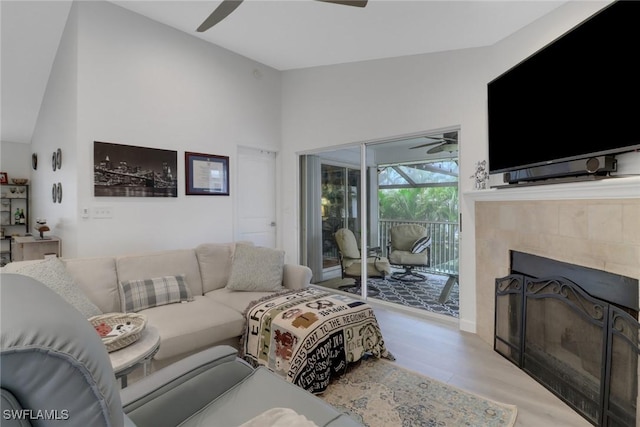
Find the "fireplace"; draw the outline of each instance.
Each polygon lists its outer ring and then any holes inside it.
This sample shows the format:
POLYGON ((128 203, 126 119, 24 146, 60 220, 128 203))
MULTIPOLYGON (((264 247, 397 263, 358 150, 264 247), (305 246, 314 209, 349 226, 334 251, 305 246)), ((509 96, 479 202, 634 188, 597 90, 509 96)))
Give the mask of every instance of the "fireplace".
POLYGON ((638 339, 640 328, 638 321, 638 280, 623 276, 511 250, 511 275, 496 280, 495 307, 495 330, 494 349, 546 387, 595 426, 636 426, 638 389, 638 339))

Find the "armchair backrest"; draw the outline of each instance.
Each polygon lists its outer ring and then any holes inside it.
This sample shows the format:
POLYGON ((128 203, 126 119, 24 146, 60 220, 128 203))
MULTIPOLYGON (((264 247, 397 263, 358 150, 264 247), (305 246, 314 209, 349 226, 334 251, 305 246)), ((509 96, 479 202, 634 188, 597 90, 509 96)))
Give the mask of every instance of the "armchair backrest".
POLYGON ((57 294, 36 280, 26 276, 14 274, 2 274, 0 289, 0 315, 1 319, 0 352, 2 401, 2 414, 13 414, 13 425, 30 425, 30 421, 37 417, 37 426, 62 425, 66 422, 75 425, 122 427, 125 422, 118 387, 107 351, 93 327, 82 314, 65 301, 57 294), (26 424, 15 422, 22 417, 26 424))
POLYGON ((402 224, 390 228, 390 245, 392 250, 411 251, 413 244, 420 238, 428 236, 428 230, 423 226, 416 224, 402 224))
POLYGON ((358 246, 357 241, 353 232, 346 228, 342 228, 336 231, 335 236, 336 242, 341 253, 343 257, 353 259, 360 259, 361 255, 358 246))

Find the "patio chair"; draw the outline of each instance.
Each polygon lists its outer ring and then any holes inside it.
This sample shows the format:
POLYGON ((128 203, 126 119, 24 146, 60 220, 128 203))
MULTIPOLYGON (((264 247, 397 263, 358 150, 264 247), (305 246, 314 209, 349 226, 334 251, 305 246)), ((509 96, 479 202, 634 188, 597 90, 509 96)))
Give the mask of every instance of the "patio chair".
POLYGON ((418 281, 425 280, 426 276, 413 270, 417 267, 428 267, 429 265, 431 238, 427 229, 421 225, 415 224, 402 224, 390 228, 390 236, 387 248, 387 253, 390 264, 404 268, 403 272, 391 274, 394 279, 408 281, 418 281))
MULTIPOLYGON (((352 285, 340 286, 338 289, 357 293, 361 291, 361 253, 356 240, 355 236, 352 231, 346 228, 342 228, 336 231, 335 236, 336 242, 339 250, 342 278, 353 278, 356 282, 352 285)), ((388 259, 383 257, 372 248, 367 258, 367 277, 379 277, 384 279, 391 272, 391 267, 388 259)), ((373 285, 368 288, 372 296, 379 292, 373 285)))

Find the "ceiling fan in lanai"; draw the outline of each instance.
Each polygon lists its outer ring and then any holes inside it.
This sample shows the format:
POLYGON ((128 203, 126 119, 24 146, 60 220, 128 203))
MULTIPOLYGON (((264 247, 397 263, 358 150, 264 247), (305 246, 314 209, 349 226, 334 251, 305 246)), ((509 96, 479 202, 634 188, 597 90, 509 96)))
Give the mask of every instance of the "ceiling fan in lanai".
MULTIPOLYGON (((221 21, 234 11, 244 0, 223 0, 221 4, 213 11, 197 29, 197 32, 202 32, 206 31, 221 21)), ((364 8, 367 4, 368 0, 315 0, 330 3, 364 8)))
POLYGON ((443 152, 451 152, 458 151, 458 132, 445 132, 441 137, 431 136, 424 137, 433 141, 427 143, 411 147, 410 149, 424 148, 422 147, 435 146, 427 150, 427 154, 433 154, 443 152))

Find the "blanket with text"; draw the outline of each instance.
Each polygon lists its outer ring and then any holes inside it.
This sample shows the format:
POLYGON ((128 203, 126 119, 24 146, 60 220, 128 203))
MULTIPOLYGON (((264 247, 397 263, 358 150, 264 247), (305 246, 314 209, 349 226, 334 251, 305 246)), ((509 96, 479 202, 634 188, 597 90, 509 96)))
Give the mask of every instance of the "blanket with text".
POLYGON ((339 374, 345 371, 348 363, 357 361, 366 354, 393 359, 393 357, 387 350, 373 310, 369 305, 362 301, 312 288, 276 295, 265 300, 261 300, 248 308, 246 312, 246 328, 242 345, 245 359, 257 366, 262 365, 283 376, 286 380, 314 393, 320 393, 325 390, 333 374, 339 374))

